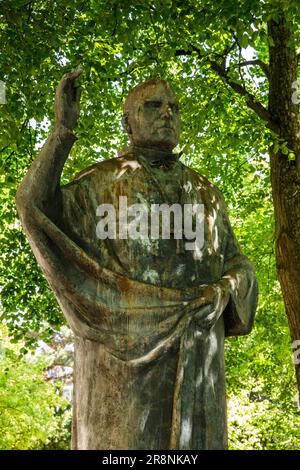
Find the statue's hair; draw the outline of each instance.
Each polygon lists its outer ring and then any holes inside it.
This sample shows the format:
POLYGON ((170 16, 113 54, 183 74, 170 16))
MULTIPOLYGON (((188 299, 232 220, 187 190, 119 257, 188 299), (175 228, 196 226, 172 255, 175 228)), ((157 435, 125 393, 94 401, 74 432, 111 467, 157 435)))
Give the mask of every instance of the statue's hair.
POLYGON ((134 87, 128 94, 123 104, 123 111, 124 113, 128 112, 133 100, 134 100, 137 94, 144 89, 150 86, 154 86, 159 84, 163 84, 163 86, 173 92, 169 84, 166 80, 160 79, 151 79, 143 82, 134 87))

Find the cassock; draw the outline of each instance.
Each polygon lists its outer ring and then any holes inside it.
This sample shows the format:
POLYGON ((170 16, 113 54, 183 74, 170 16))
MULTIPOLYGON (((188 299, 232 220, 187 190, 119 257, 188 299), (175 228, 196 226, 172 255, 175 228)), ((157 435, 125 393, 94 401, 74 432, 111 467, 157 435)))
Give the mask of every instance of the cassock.
POLYGON ((75 336, 75 356, 73 428, 73 449, 225 449, 227 445, 224 355, 224 336, 248 334, 252 327, 257 301, 257 284, 253 265, 241 252, 231 227, 223 198, 219 190, 205 178, 183 164, 177 158, 167 159, 160 153, 130 147, 117 158, 98 163, 80 173, 72 183, 62 187, 56 205, 58 209, 54 218, 33 204, 31 212, 33 229, 28 236, 33 250, 75 336), (185 250, 185 239, 117 238, 98 239, 96 231, 98 221, 97 209, 100 204, 111 204, 115 209, 118 224, 120 196, 126 196, 128 206, 138 203, 150 211, 151 204, 204 204, 204 243, 200 251, 185 250), (197 321, 206 300, 201 299, 201 285, 216 283, 233 269, 237 273, 230 286, 230 299, 223 314, 213 326, 204 329, 197 321))

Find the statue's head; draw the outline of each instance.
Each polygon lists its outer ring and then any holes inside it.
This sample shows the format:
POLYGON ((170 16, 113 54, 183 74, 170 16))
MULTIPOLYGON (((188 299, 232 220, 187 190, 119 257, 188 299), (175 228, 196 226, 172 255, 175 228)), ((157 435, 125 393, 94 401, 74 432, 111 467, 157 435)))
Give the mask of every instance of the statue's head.
POLYGON ((131 90, 124 103, 123 110, 124 111, 122 123, 124 128, 128 134, 131 143, 142 146, 158 148, 159 149, 172 150, 179 142, 180 129, 179 106, 175 95, 166 81, 159 79, 153 79, 141 83, 131 90))

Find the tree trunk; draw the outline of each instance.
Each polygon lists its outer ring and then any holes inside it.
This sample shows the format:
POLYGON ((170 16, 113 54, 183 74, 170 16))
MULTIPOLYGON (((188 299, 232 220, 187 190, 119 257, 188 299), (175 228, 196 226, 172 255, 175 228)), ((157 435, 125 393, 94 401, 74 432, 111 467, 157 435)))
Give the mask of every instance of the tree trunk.
MULTIPOLYGON (((269 111, 272 119, 277 125, 279 129, 279 143, 287 142, 287 146, 295 155, 296 159, 290 160, 280 147, 277 151, 275 143, 270 147, 271 180, 275 214, 276 262, 278 275, 281 286, 292 339, 292 341, 300 340, 300 149, 299 116, 297 107, 292 100, 292 84, 297 78, 297 58, 296 49, 293 43, 293 34, 289 29, 283 16, 277 21, 271 20, 268 25, 269 35, 274 43, 269 47, 270 61, 270 78, 269 111)), ((300 364, 295 364, 299 394, 300 396, 300 364)))

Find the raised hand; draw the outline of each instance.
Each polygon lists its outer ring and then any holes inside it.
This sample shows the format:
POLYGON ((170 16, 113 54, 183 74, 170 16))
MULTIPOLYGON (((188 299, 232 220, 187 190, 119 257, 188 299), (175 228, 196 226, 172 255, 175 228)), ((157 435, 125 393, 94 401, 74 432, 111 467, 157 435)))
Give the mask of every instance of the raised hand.
POLYGON ((56 125, 60 126, 61 125, 72 131, 76 125, 79 116, 80 110, 80 104, 81 88, 75 84, 75 80, 82 74, 82 69, 77 69, 63 76, 57 88, 55 98, 55 107, 56 125))

